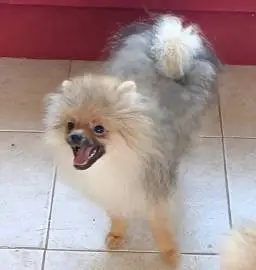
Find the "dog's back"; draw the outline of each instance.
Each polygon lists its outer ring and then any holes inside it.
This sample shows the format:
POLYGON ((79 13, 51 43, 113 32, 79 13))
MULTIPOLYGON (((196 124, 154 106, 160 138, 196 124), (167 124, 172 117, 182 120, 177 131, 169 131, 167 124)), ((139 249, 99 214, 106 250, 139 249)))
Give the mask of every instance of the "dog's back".
MULTIPOLYGON (((151 110, 155 123, 159 123, 161 129, 166 128, 166 132, 169 136, 168 140, 177 147, 174 151, 175 158, 182 154, 190 141, 190 136, 198 127, 201 117, 204 113, 204 109, 208 107, 216 95, 216 89, 217 75, 219 70, 220 64, 211 47, 201 34, 196 25, 190 25, 185 27, 181 19, 168 15, 163 15, 149 22, 143 22, 135 23, 121 30, 121 32, 115 36, 111 45, 112 49, 110 58, 105 67, 108 73, 118 77, 122 80, 134 80, 143 96, 155 101, 151 110), (164 112, 162 116, 160 112, 164 112)), ((166 137, 161 140, 165 141, 166 137)))
POLYGON ((140 22, 129 25, 116 34, 110 44, 111 50, 111 56, 107 63, 106 68, 109 73, 124 80, 129 79, 134 79, 143 89, 146 88, 152 90, 152 85, 160 90, 166 87, 175 91, 176 87, 180 92, 184 87, 189 94, 204 97, 215 90, 212 86, 219 69, 220 63, 208 42, 204 38, 198 29, 195 25, 184 26, 181 19, 168 15, 163 15, 149 22, 140 22))

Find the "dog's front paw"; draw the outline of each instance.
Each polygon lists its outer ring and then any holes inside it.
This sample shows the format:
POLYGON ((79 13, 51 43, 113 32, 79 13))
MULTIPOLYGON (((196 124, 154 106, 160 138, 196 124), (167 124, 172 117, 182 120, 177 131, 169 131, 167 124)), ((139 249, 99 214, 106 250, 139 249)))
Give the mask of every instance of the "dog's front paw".
POLYGON ((109 232, 106 238, 106 244, 109 249, 116 249, 120 248, 120 247, 122 244, 124 237, 123 235, 117 235, 112 232, 109 232))
POLYGON ((173 268, 173 270, 178 269, 178 268, 180 264, 180 254, 178 250, 176 249, 172 249, 165 251, 161 252, 161 256, 163 260, 166 264, 171 265, 173 268))

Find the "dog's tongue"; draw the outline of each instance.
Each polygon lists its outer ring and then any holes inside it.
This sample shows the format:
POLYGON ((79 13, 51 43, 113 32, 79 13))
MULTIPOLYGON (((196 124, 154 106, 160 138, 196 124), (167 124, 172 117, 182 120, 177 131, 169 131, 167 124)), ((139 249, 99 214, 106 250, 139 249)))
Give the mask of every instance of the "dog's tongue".
POLYGON ((83 147, 79 149, 74 157, 73 161, 74 165, 85 165, 88 161, 90 153, 92 149, 92 147, 83 147))

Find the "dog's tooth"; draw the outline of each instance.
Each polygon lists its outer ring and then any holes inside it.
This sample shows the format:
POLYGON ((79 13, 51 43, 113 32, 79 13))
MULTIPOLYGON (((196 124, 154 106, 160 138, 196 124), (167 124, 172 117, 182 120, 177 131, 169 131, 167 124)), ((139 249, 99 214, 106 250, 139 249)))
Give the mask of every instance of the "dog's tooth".
POLYGON ((89 156, 89 158, 92 158, 96 153, 97 152, 95 148, 89 156))

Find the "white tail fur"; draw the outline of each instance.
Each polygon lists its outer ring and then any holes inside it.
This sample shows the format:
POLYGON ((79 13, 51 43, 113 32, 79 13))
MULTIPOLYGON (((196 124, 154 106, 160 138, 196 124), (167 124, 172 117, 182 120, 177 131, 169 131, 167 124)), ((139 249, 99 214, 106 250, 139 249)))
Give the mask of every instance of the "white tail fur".
POLYGON ((193 58, 201 51, 203 50, 203 41, 198 28, 196 25, 190 25, 185 27, 181 19, 177 17, 168 15, 160 17, 160 18, 155 26, 155 35, 152 48, 154 56, 155 56, 158 68, 164 75, 174 79, 178 79, 182 77, 190 68, 193 62, 193 58))

